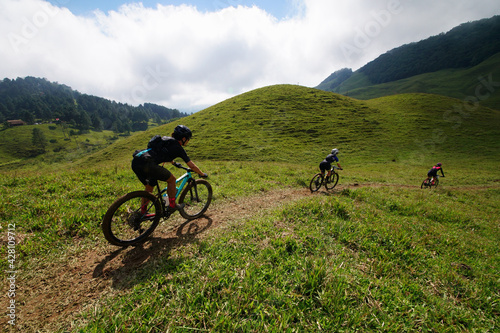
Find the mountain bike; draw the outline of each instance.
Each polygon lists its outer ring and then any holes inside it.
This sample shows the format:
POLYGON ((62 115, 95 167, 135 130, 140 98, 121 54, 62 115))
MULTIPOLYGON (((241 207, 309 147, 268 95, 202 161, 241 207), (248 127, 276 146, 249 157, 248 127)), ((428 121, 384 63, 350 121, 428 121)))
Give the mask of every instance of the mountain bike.
POLYGON ((311 192, 315 192, 319 190, 324 183, 326 189, 329 190, 334 188, 337 184, 339 179, 339 174, 334 170, 337 169, 341 170, 340 168, 333 166, 332 167, 330 171, 330 176, 325 176, 321 173, 317 173, 312 179, 309 187, 311 191, 311 192))
MULTIPOLYGON (((433 187, 437 187, 439 183, 439 175, 436 175, 436 177, 432 177, 434 178, 430 180, 426 178, 422 183, 421 185, 421 189, 427 188, 431 189, 433 187)), ((445 176, 440 176, 443 177, 445 176)))
MULTIPOLYGON (((156 188, 158 193, 155 195, 146 191, 133 191, 117 199, 109 208, 104 216, 101 227, 106 240, 113 245, 122 246, 127 246, 137 244, 143 242, 155 229, 158 225, 161 219, 167 220, 172 213, 168 209, 168 205, 167 188, 162 189, 157 181, 156 188)), ((212 188, 209 182, 203 179, 199 179, 195 180, 192 175, 192 170, 177 163, 175 166, 179 168, 183 169, 187 172, 176 180, 176 198, 179 205, 184 204, 184 207, 179 209, 179 212, 182 217, 189 220, 195 219, 203 215, 210 205, 212 198, 212 188)))

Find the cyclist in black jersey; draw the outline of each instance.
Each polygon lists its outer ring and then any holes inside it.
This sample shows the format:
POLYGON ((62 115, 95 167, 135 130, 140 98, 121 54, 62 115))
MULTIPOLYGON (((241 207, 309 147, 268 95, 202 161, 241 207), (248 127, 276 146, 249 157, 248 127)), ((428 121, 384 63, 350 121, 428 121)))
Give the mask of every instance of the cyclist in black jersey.
POLYGON ((187 127, 183 125, 178 125, 174 130, 171 137, 164 136, 156 147, 150 149, 138 150, 134 153, 132 163, 132 169, 139 179, 145 186, 145 190, 151 193, 159 180, 167 182, 167 192, 169 200, 169 211, 173 212, 183 207, 175 203, 176 187, 176 177, 170 171, 159 165, 160 163, 169 162, 175 165, 174 159, 179 157, 182 158, 189 168, 202 177, 207 177, 207 174, 202 172, 188 156, 183 147, 187 145, 192 136, 191 130, 187 127))
POLYGON ((330 176, 331 172, 331 164, 335 162, 336 162, 338 167, 342 170, 342 168, 339 162, 337 155, 340 151, 336 148, 334 148, 328 156, 321 162, 320 163, 319 167, 322 174, 323 176, 326 170, 327 172, 327 177, 330 176))

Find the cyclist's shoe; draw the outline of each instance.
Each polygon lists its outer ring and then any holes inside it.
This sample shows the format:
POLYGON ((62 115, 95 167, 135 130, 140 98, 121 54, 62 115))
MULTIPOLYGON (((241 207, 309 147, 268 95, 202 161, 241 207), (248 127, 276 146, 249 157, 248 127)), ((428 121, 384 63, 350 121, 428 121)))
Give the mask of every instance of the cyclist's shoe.
POLYGON ((184 208, 185 204, 183 203, 179 204, 176 204, 175 207, 170 206, 167 208, 167 212, 171 214, 178 210, 180 210, 184 208))

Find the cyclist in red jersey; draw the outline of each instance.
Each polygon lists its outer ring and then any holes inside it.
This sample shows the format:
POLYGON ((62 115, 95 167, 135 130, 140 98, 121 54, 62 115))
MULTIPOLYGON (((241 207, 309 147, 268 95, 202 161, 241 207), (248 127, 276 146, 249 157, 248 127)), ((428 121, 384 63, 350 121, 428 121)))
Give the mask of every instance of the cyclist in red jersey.
POLYGON ((438 163, 430 169, 427 174, 427 182, 430 184, 434 185, 434 180, 437 176, 438 171, 440 171, 442 176, 444 177, 445 176, 443 171, 442 164, 443 163, 438 163))

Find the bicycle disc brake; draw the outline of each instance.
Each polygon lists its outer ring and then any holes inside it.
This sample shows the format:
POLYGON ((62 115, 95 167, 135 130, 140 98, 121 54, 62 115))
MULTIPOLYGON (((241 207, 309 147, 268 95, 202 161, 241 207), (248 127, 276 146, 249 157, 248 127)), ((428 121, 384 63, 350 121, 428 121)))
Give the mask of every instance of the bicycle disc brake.
POLYGON ((129 212, 128 220, 127 221, 129 226, 135 231, 139 230, 141 227, 141 214, 140 214, 137 212, 129 212))

